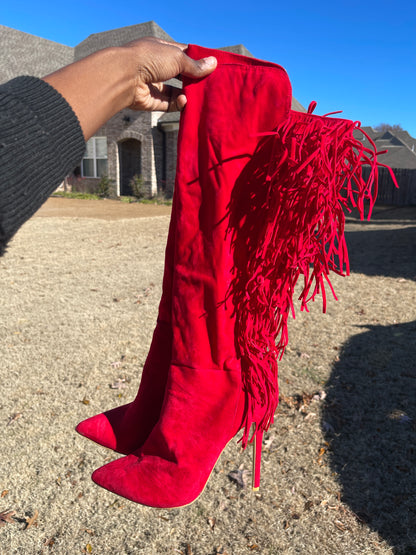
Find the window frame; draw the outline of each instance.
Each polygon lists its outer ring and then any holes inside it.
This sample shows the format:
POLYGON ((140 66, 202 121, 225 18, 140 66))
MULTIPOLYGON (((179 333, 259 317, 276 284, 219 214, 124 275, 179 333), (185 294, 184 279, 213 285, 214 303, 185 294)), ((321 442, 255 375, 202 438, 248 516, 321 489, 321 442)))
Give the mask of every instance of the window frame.
POLYGON ((93 156, 89 157, 85 156, 87 152, 87 146, 85 152, 81 162, 81 176, 87 178, 95 178, 97 179, 103 176, 98 175, 97 168, 97 160, 107 160, 107 171, 102 175, 106 175, 108 171, 108 144, 106 136, 93 136, 88 140, 86 144, 92 141, 93 156), (104 139, 106 142, 106 157, 101 156, 97 156, 97 139, 104 139), (94 175, 85 175, 84 170, 84 163, 83 165, 84 160, 93 160, 93 171, 94 175))

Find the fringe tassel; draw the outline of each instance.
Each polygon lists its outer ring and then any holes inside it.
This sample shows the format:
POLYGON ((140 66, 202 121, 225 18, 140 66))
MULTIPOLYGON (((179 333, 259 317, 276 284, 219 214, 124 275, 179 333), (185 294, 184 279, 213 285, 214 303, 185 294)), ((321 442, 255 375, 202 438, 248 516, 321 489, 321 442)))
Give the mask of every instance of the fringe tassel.
POLYGON ((288 342, 287 322, 290 313, 295 317, 293 298, 296 283, 302 275, 303 288, 299 297, 300 309, 308 311, 308 303, 321 293, 324 313, 326 309, 326 285, 337 299, 329 278, 330 271, 343 276, 349 274, 348 254, 344 234, 345 217, 344 211, 356 206, 363 220, 366 201, 369 220, 377 195, 378 179, 376 147, 367 135, 371 148, 366 147, 353 136, 353 131, 360 128, 360 124, 348 120, 311 115, 315 106, 312 102, 308 114, 291 111, 288 118, 272 133, 264 134, 254 155, 236 184, 234 197, 230 206, 230 221, 235 257, 235 278, 231 287, 237 323, 237 341, 243 369, 243 383, 246 394, 246 410, 242 442, 244 448, 250 440, 250 428, 254 420, 257 429, 267 430, 272 422, 278 402, 278 363, 288 342), (367 181, 363 179, 362 165, 371 166, 367 181))

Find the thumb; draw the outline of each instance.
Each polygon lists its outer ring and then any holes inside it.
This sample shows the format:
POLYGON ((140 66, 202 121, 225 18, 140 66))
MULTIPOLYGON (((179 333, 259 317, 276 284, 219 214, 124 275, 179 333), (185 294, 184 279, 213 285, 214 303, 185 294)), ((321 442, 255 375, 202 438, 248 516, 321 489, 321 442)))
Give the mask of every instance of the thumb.
POLYGON ((201 78, 206 76, 213 72, 217 66, 217 59, 213 56, 206 57, 199 60, 194 60, 190 58, 184 53, 184 65, 181 74, 186 77, 201 78))

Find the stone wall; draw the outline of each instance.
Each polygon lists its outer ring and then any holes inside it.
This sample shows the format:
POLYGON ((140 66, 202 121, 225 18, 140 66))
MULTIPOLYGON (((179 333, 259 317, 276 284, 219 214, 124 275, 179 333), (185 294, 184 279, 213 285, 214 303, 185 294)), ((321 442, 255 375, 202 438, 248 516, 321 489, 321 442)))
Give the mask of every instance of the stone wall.
POLYGON ((168 198, 172 197, 174 188, 176 171, 177 151, 177 147, 179 124, 171 124, 169 129, 165 129, 165 190, 165 194, 168 198))
POLYGON ((112 183, 112 188, 114 196, 120 196, 120 171, 119 146, 122 141, 128 139, 135 139, 139 141, 141 145, 141 158, 142 176, 147 194, 155 194, 157 189, 155 176, 153 168, 154 164, 153 157, 153 139, 151 125, 151 113, 147 112, 137 112, 127 109, 117 114, 112 118, 101 128, 96 132, 95 136, 107 136, 108 160, 108 176, 112 183))

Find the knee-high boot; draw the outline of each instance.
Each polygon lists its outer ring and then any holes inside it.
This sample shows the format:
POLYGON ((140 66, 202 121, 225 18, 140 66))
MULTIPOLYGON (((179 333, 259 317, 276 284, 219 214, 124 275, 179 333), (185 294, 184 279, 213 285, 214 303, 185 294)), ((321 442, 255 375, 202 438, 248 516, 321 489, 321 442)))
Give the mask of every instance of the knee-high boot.
MULTIPOLYGON (((271 424, 278 400, 277 363, 287 342, 287 319, 293 308, 292 298, 296 281, 303 274, 304 286, 301 296, 301 309, 323 289, 330 270, 348 273, 342 206, 349 200, 362 208, 365 197, 373 203, 376 186, 376 162, 370 149, 362 147, 353 136, 354 122, 291 112, 291 86, 285 71, 277 65, 227 53, 190 46, 188 52, 191 57, 216 56, 219 63, 214 73, 203 80, 185 83, 188 102, 182 117, 179 138, 176 188, 177 218, 172 294, 172 355, 160 417, 144 444, 134 452, 95 471, 92 478, 96 483, 131 500, 154 507, 177 507, 191 503, 201 493, 217 460, 227 443, 241 430, 243 447, 255 437, 260 448, 262 432, 271 424), (369 162, 371 171, 368 183, 362 179, 361 166, 369 162)), ((254 483, 258 486, 260 454, 257 450, 254 483)))
MULTIPOLYGON (((145 444, 135 452, 96 471, 92 477, 97 483, 128 498, 146 505, 161 507, 181 506, 192 502, 202 490, 215 463, 227 443, 243 426, 247 402, 242 383, 241 360, 235 335, 236 317, 230 290, 234 276, 234 258, 232 246, 232 235, 229 231, 229 207, 235 182, 255 151, 260 133, 273 130, 288 115, 291 99, 291 87, 285 71, 279 66, 215 51, 219 63, 214 78, 186 84, 187 105, 182 116, 178 147, 177 176, 175 190, 177 217, 173 281, 172 324, 173 336, 172 357, 161 415, 145 444)), ((199 49, 189 48, 189 56, 199 56, 199 49)), ((252 411, 251 418, 261 418, 252 411)), ((258 413, 265 409, 259 405, 258 413)))

